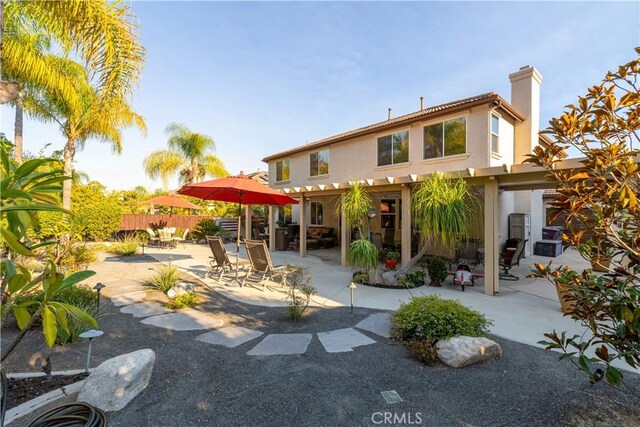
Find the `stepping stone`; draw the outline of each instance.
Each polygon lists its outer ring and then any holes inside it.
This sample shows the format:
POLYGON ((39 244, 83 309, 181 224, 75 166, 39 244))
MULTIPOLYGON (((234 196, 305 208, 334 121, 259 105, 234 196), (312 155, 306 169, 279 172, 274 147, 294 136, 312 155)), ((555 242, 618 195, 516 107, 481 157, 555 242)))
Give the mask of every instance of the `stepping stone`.
POLYGON ((141 323, 172 330, 181 331, 200 330, 218 328, 224 324, 223 320, 210 317, 196 310, 190 309, 185 309, 178 312, 150 317, 149 317, 141 321, 141 323))
POLYGON ((111 298, 112 303, 116 306, 130 305, 131 304, 142 302, 146 299, 146 291, 137 291, 136 292, 132 292, 115 296, 111 298))
POLYGON ((305 353, 308 346, 312 338, 312 334, 272 334, 267 336, 257 345, 252 349, 247 352, 247 355, 254 356, 289 355, 305 353))
POLYGON ((209 344, 220 345, 230 348, 236 347, 244 343, 259 337, 264 334, 263 332, 242 327, 234 326, 223 328, 215 331, 202 334, 196 337, 195 339, 209 344))
POLYGON ((386 313, 375 313, 377 314, 372 314, 355 325, 355 328, 368 331, 380 336, 387 338, 391 337, 390 336, 390 331, 391 325, 390 318, 390 314, 386 313))
POLYGON ((120 309, 121 312, 127 314, 131 314, 135 317, 146 317, 169 313, 173 311, 166 308, 160 304, 156 302, 144 302, 125 306, 120 309))
POLYGON ((374 344, 377 342, 352 328, 345 328, 332 331, 317 333, 318 337, 328 353, 348 352, 353 351, 353 348, 366 345, 374 344))

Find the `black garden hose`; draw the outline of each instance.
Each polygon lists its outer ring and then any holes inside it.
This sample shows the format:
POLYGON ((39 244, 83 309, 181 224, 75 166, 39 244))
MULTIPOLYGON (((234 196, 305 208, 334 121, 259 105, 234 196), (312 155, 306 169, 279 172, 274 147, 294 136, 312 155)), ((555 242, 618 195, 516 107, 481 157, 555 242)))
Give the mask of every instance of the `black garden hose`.
POLYGON ((99 409, 85 403, 69 403, 57 407, 43 414, 29 424, 29 427, 65 427, 69 426, 80 427, 100 427, 107 426, 107 421, 105 413, 99 409))
POLYGON ((0 367, 0 384, 1 388, 0 405, 0 427, 3 427, 8 400, 8 380, 3 368, 0 367))

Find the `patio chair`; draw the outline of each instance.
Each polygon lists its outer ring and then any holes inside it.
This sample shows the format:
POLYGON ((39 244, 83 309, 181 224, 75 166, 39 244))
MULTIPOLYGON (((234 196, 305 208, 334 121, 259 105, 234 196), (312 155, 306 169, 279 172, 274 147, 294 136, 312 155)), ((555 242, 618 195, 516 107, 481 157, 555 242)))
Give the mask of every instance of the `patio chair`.
POLYGON ((519 277, 510 273, 511 268, 515 266, 519 266, 524 250, 525 245, 527 240, 515 239, 508 239, 503 252, 499 261, 499 264, 502 270, 499 274, 499 279, 513 281, 519 280, 519 277))
POLYGON ((146 231, 149 235, 149 239, 148 244, 150 246, 159 245, 160 243, 160 239, 156 236, 154 232, 151 228, 147 228, 146 231))
POLYGON ((161 247, 168 248, 175 247, 175 242, 173 238, 173 234, 167 229, 160 229, 162 230, 158 230, 159 236, 159 243, 161 247))
POLYGON ((250 270, 245 277, 241 285, 243 286, 251 274, 257 274, 262 276, 258 283, 262 283, 264 289, 266 285, 266 281, 267 275, 272 281, 279 275, 284 286, 286 283, 287 266, 273 266, 271 260, 268 248, 265 241, 259 240, 245 240, 245 244, 250 266, 250 270))
POLYGON ((217 236, 206 236, 206 239, 209 245, 213 255, 210 262, 210 269, 205 274, 205 280, 209 274, 214 271, 219 271, 219 275, 217 281, 221 279, 225 271, 232 271, 233 265, 229 259, 221 237, 217 236))

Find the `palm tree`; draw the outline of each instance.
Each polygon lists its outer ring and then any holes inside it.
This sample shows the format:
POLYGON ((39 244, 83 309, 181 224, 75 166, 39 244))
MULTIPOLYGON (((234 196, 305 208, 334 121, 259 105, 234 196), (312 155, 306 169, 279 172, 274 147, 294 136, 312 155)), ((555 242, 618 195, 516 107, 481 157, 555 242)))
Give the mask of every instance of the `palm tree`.
POLYGON ((73 109, 80 109, 82 100, 76 89, 72 78, 50 65, 50 58, 34 44, 29 34, 40 33, 53 38, 65 53, 72 52, 85 63, 92 81, 96 83, 96 93, 102 99, 112 98, 125 99, 132 91, 140 75, 144 61, 145 50, 139 43, 138 27, 130 8, 121 0, 18 1, 0 2, 0 48, 2 52, 2 78, 21 82, 16 101, 16 147, 14 151, 16 157, 21 158, 22 120, 20 106, 22 88, 28 85, 34 85, 59 99, 64 99, 73 109))
POLYGON ((229 175, 223 163, 214 153, 215 144, 212 138, 206 135, 190 131, 184 124, 173 123, 167 126, 165 132, 169 137, 167 142, 170 149, 156 151, 146 157, 143 164, 146 174, 153 179, 161 178, 165 190, 168 185, 168 179, 178 172, 180 184, 187 184, 202 181, 206 175, 214 177, 221 177, 229 175))
MULTIPOLYGON (((111 144, 114 152, 119 154, 122 149, 122 129, 134 126, 146 134, 146 126, 143 118, 132 110, 124 97, 113 95, 105 98, 100 96, 99 89, 93 86, 86 71, 80 64, 68 59, 55 57, 51 62, 51 66, 60 73, 72 79, 74 87, 81 101, 78 109, 66 99, 40 88, 28 88, 25 93, 25 109, 29 115, 47 122, 56 123, 67 140, 63 151, 64 172, 68 176, 73 176, 73 163, 76 151, 83 149, 86 141, 92 139, 111 144)), ((70 209, 71 203, 71 191, 72 181, 68 180, 63 183, 63 208, 70 209)))

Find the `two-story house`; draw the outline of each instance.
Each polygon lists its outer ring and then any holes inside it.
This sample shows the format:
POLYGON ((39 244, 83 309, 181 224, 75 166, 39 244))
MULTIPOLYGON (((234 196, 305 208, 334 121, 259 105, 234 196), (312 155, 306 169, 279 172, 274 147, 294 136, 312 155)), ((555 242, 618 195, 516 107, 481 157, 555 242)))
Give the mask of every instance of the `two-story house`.
MULTIPOLYGON (((484 214, 477 237, 483 240, 488 266, 484 269, 487 274, 497 273, 497 259, 501 243, 507 239, 507 214, 515 212, 531 214, 531 242, 540 241, 544 219, 541 189, 548 185, 538 170, 533 177, 530 167, 520 164, 535 145, 546 142, 539 137, 540 86, 543 78, 534 67, 527 66, 510 75, 511 97, 510 103, 495 92, 487 93, 435 106, 422 107, 415 112, 344 132, 321 140, 267 156, 264 160, 268 164, 269 186, 300 199, 300 208, 295 207, 293 220, 298 222, 302 231, 311 226, 333 227, 340 230, 343 266, 350 237, 334 207, 340 196, 355 180, 365 184, 375 198, 376 211, 371 221, 373 230, 393 229, 394 239, 401 247, 403 263, 411 258, 411 189, 435 171, 467 179, 484 198, 484 214)), ((497 278, 491 278, 485 288, 486 293, 497 293, 497 278)), ((301 232, 300 256, 306 254, 305 233, 301 232)))

